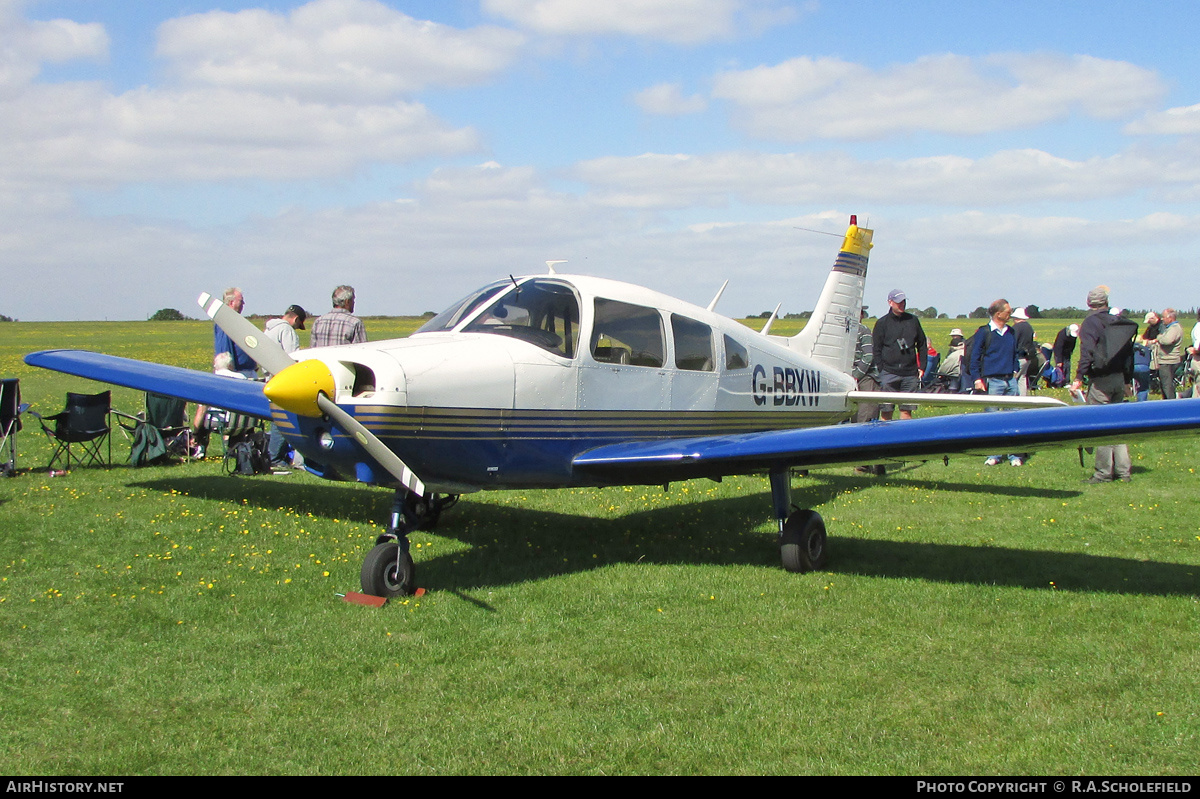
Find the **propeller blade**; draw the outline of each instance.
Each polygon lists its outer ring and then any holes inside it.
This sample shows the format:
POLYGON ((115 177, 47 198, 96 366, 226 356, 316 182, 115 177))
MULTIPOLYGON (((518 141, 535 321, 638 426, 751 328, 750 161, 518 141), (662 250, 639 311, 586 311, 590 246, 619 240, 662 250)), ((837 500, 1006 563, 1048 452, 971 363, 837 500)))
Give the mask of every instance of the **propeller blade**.
POLYGON ((198 299, 198 303, 209 317, 240 347, 249 355, 269 374, 277 374, 295 363, 294 359, 285 352, 280 345, 219 299, 203 292, 198 299))
POLYGON ((293 362, 273 376, 264 387, 264 394, 272 403, 290 412, 309 417, 327 416, 342 430, 353 437, 376 461, 404 487, 420 497, 426 493, 423 481, 385 444, 350 414, 335 403, 331 396, 336 394, 336 384, 328 365, 316 357, 298 362, 293 362))
POLYGON ((425 493, 425 485, 420 479, 395 453, 351 415, 323 393, 317 393, 317 402, 320 409, 345 431, 351 434, 364 449, 409 491, 422 497, 425 493))

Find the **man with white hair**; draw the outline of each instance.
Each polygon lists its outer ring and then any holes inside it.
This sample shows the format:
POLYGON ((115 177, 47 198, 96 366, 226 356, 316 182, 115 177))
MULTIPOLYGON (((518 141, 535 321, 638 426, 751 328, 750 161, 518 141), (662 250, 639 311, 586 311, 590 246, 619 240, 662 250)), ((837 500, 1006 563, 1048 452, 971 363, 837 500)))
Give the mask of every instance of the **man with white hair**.
POLYGON ((1182 326, 1178 323, 1176 309, 1166 308, 1159 315, 1161 324, 1156 343, 1156 358, 1163 399, 1176 399, 1175 372, 1182 361, 1183 345, 1183 335, 1182 326))
POLYGON ((310 339, 310 347, 335 346, 366 342, 365 329, 361 320, 353 315, 355 303, 355 292, 351 286, 343 285, 335 289, 332 296, 332 310, 318 318, 313 324, 310 339))
MULTIPOLYGON (((245 352, 218 326, 214 326, 214 356, 223 352, 229 353, 231 360, 231 364, 228 368, 252 380, 256 374, 258 364, 245 352)), ((240 288, 232 287, 226 289, 222 296, 223 303, 240 314, 244 307, 244 296, 240 288)))

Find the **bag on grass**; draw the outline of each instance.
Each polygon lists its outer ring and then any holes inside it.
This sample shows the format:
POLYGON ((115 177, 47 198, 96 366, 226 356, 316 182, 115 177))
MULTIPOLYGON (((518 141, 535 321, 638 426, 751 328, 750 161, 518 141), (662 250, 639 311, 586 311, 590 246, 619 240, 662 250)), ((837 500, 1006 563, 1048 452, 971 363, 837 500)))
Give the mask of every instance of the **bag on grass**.
POLYGON ((267 450, 268 440, 264 432, 258 429, 231 436, 227 449, 226 467, 230 474, 247 475, 265 474, 271 471, 269 458, 267 450))

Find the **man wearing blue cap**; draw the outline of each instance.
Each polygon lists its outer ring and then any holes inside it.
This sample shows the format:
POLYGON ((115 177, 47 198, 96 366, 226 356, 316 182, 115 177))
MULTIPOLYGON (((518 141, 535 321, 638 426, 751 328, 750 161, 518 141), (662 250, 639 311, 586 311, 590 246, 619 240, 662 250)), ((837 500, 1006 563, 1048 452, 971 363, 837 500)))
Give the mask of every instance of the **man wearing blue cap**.
MULTIPOLYGON (((906 311, 906 295, 902 290, 894 289, 888 295, 889 312, 877 321, 873 331, 872 344, 875 362, 879 373, 879 390, 885 392, 920 392, 922 378, 926 365, 927 341, 918 317, 906 311)), ((894 408, 893 404, 880 404, 881 419, 891 421, 894 408)), ((900 406, 900 419, 910 419, 917 405, 907 404, 900 406)))

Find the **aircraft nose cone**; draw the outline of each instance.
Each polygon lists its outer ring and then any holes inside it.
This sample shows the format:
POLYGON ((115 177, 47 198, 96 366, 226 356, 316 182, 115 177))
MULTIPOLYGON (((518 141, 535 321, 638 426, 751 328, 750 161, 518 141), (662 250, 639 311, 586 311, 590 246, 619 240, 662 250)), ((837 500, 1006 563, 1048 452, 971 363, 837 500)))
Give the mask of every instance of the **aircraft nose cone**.
POLYGON ((318 405, 317 398, 322 392, 329 398, 334 398, 336 388, 334 379, 328 367, 319 360, 304 360, 286 368, 269 380, 264 387, 264 393, 268 400, 283 409, 302 416, 319 417, 323 414, 318 405))

